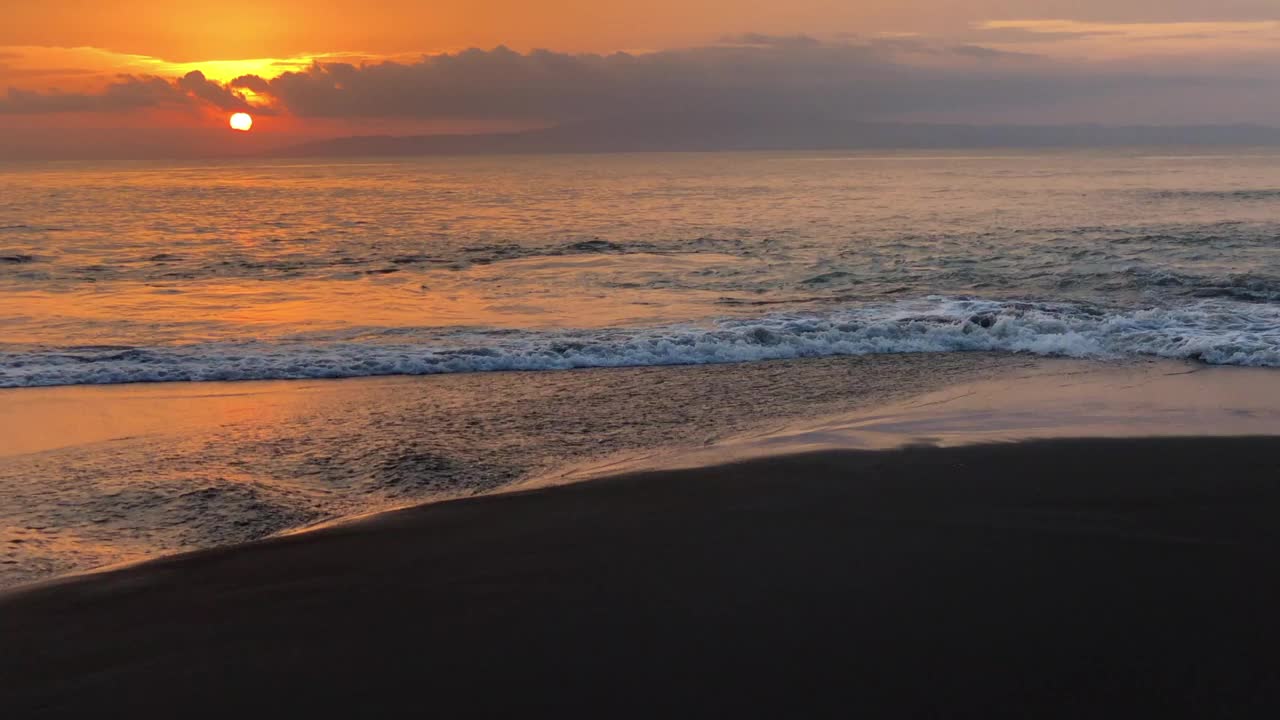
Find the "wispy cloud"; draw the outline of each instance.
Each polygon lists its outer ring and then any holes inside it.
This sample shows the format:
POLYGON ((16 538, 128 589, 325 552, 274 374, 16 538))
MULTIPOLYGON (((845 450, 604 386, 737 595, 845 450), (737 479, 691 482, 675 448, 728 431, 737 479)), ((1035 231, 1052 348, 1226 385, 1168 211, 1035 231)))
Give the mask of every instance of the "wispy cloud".
MULTIPOLYGON (((174 62, 158 57, 118 52, 92 47, 9 46, 0 48, 0 85, 21 85, 13 81, 19 76, 30 77, 37 75, 51 76, 60 74, 58 68, 66 68, 65 73, 108 78, 120 75, 178 77, 197 71, 212 81, 224 84, 236 77, 253 74, 273 76, 286 71, 304 69, 316 62, 349 62, 356 63, 388 59, 369 53, 348 52, 340 53, 320 53, 281 58, 215 59, 194 62, 174 62)), ((43 88, 25 87, 30 90, 43 88)))
MULTIPOLYGON (((1124 50, 1126 42, 1141 41, 1184 41, 1229 42, 1238 50, 1253 46, 1268 46, 1280 40, 1280 20, 1167 22, 1102 22, 1065 19, 1012 19, 1007 20, 988 20, 974 24, 977 30, 989 32, 987 39, 994 41, 1059 41, 1089 39, 1105 41, 1112 44, 1116 50, 1124 50)), ((1183 42, 1172 47, 1185 51, 1189 46, 1183 42)))

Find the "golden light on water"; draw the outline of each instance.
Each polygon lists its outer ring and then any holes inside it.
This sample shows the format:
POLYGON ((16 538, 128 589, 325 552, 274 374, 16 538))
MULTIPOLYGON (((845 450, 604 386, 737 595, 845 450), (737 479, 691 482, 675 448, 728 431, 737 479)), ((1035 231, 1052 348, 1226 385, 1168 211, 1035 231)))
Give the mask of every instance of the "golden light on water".
POLYGON ((234 130, 245 132, 249 131, 253 125, 253 119, 249 114, 242 112, 232 114, 229 120, 230 127, 234 130))

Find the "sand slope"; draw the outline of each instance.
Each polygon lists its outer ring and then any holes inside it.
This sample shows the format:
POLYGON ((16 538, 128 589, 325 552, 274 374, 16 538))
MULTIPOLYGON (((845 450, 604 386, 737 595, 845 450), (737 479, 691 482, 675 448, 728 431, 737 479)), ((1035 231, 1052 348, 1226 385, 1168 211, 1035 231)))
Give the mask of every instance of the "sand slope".
POLYGON ((442 717, 507 717, 543 711, 570 717, 741 716, 947 716, 1131 717, 1139 709, 1196 717, 1272 716, 1280 707, 1280 593, 1276 560, 1280 544, 1280 439, 1041 441, 956 448, 810 454, 706 468, 634 475, 563 487, 419 507, 347 526, 194 554, 29 589, 0 598, 0 705, 10 717, 134 713, 140 717, 278 712, 367 714, 391 709, 442 717))

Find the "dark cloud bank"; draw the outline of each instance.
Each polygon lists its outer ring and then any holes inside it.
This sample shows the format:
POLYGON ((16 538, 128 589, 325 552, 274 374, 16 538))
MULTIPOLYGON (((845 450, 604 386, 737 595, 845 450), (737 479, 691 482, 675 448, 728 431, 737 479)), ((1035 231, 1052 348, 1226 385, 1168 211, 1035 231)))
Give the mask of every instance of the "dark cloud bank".
MULTIPOLYGON (((944 44, 910 38, 845 40, 829 44, 806 36, 745 35, 727 37, 717 46, 642 54, 574 55, 541 50, 521 54, 502 47, 425 57, 414 63, 320 64, 273 78, 243 76, 223 87, 197 72, 176 80, 124 77, 98 95, 12 92, 0 99, 0 113, 131 110, 145 107, 210 105, 224 111, 285 112, 304 118, 517 121, 546 129, 518 134, 461 137, 351 138, 296 148, 292 152, 337 154, 526 151, 803 148, 1169 142, 1280 142, 1280 132, 1259 128, 1014 127, 998 122, 1001 113, 1155 92, 1194 94, 1203 80, 1114 70, 1103 72, 975 45, 944 44), (986 126, 898 124, 897 117, 974 112, 992 118, 986 126), (255 96, 270 104, 253 106, 245 98, 255 96)), ((1218 81, 1247 87, 1252 80, 1238 79, 1218 81)))
POLYGON ((246 75, 231 85, 269 93, 292 112, 303 117, 360 117, 525 119, 553 123, 609 119, 647 112, 738 113, 746 115, 781 112, 839 114, 849 117, 1004 103, 1023 104, 1066 93, 1097 89, 1098 80, 1084 82, 1035 72, 1031 57, 972 46, 935 46, 903 40, 827 45, 803 36, 779 38, 749 34, 722 46, 645 54, 571 55, 542 50, 521 54, 502 47, 429 57, 412 64, 384 63, 367 65, 325 64, 267 79, 246 75), (901 55, 936 63, 936 67, 922 67, 901 62, 901 55))
POLYGON ((823 43, 806 36, 777 37, 753 34, 727 38, 718 46, 648 54, 572 55, 543 51, 521 54, 504 48, 430 57, 412 64, 324 65, 270 79, 244 76, 231 84, 272 96, 298 116, 328 118, 448 118, 518 119, 551 126, 535 132, 467 138, 353 138, 295 148, 297 153, 376 154, 471 152, 837 148, 1176 143, 1280 143, 1280 132, 1261 128, 1017 127, 997 121, 1004 111, 1154 92, 1193 93, 1203 80, 1123 72, 1086 72, 1034 56, 971 45, 940 44, 908 38, 823 43), (899 124, 897 117, 959 112, 981 113, 994 119, 983 126, 899 124))
POLYGON ((4 96, 0 96, 0 114, 19 115, 70 112, 124 112, 133 110, 171 106, 182 106, 188 104, 190 98, 172 82, 157 77, 141 77, 123 76, 98 93, 35 92, 10 88, 4 96))
POLYGON ((0 114, 19 115, 70 112, 123 112, 146 109, 194 109, 202 103, 224 111, 251 111, 263 114, 272 114, 274 109, 267 107, 254 107, 233 88, 226 87, 208 79, 199 71, 193 71, 175 81, 153 76, 121 76, 97 93, 72 93, 55 91, 39 92, 10 88, 0 99, 0 114))

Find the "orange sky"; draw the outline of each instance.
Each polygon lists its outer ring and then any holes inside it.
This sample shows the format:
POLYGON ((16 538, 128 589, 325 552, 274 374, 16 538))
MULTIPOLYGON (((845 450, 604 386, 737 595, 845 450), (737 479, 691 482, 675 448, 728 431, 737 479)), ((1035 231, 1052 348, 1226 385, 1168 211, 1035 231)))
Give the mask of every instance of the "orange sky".
POLYGON ((230 0, 175 2, 169 0, 45 0, 10 4, 0 25, 0 46, 89 47, 183 63, 300 56, 351 52, 390 55, 506 45, 516 49, 547 48, 573 52, 656 49, 705 43, 725 34, 756 32, 775 34, 893 33, 954 34, 992 23, 1054 22, 1070 33, 1078 25, 1119 25, 1121 30, 1111 43, 1094 43, 1093 51, 1121 51, 1127 30, 1178 33, 1185 49, 1195 44, 1189 35, 1206 31, 1231 34, 1230 24, 1280 20, 1280 8, 1271 0, 844 0, 440 0, 230 0))
MULTIPOLYGON (((336 51, 395 53, 509 45, 516 48, 545 47, 568 51, 604 51, 653 48, 702 42, 724 33, 758 31, 781 33, 837 29, 852 32, 868 28, 921 27, 918 13, 903 10, 901 2, 833 0, 789 0, 785 3, 744 0, 621 0, 615 3, 592 0, 341 0, 320 3, 313 0, 234 0, 180 3, 152 0, 48 0, 20 4, 5 13, 14 20, 0 29, 0 45, 90 46, 181 61, 287 56, 336 51)), ((932 18, 964 16, 945 9, 932 18)))
MULTIPOLYGON (((9 4, 0 23, 0 127, 107 126, 211 127, 223 121, 232 108, 223 103, 87 111, 65 93, 103 93, 121 75, 163 78, 171 82, 196 69, 216 85, 246 74, 270 79, 288 70, 305 71, 312 62, 376 63, 387 60, 413 64, 422 55, 504 45, 522 53, 542 47, 562 53, 646 52, 714 46, 740 34, 809 35, 825 43, 887 42, 901 39, 945 48, 974 47, 967 55, 923 52, 893 59, 906 65, 965 66, 982 51, 1066 64, 1083 73, 1171 72, 1179 68, 1205 77, 1209 70, 1249 75, 1249 68, 1280 67, 1280 5, 1273 0, 744 0, 336 0, 232 0, 176 2, 169 0, 45 0, 9 4)), ((304 123, 289 104, 242 87, 229 90, 265 110, 256 130, 324 134, 519 128, 539 121, 508 117, 412 116, 320 117, 312 110, 304 123)), ((1219 115, 1225 120, 1269 118, 1270 106, 1219 115)), ((925 117, 940 116, 934 107, 923 112, 925 117)), ((1090 109, 1076 111, 1088 121, 1090 109)), ((1017 111, 1034 116, 1034 108, 1017 111)))

